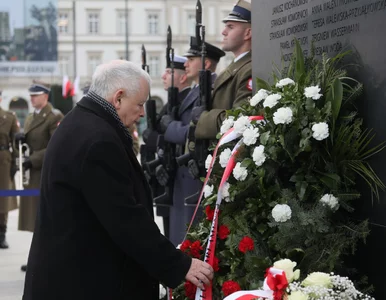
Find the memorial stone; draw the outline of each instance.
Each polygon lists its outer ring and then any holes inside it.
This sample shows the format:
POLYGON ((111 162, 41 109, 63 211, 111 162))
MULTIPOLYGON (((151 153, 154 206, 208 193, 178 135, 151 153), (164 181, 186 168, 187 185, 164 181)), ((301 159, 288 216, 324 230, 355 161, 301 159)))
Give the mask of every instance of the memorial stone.
MULTIPOLYGON (((364 84, 364 91, 359 111, 364 118, 366 127, 373 128, 376 135, 374 143, 378 143, 386 140, 386 74, 386 60, 385 56, 386 42, 386 0, 252 0, 252 29, 253 33, 252 54, 253 78, 259 77, 272 83, 271 75, 274 63, 280 67, 283 62, 285 67, 291 59, 295 44, 294 37, 298 39, 305 55, 310 54, 311 44, 314 43, 316 56, 321 56, 323 52, 331 56, 345 50, 353 50, 352 62, 359 65, 357 69, 348 74, 364 84)), ((371 232, 365 244, 360 246, 355 257, 355 264, 361 274, 369 276, 369 283, 374 285, 375 291, 374 295, 376 299, 386 299, 385 271, 386 267, 386 194, 381 192, 379 201, 371 198, 370 191, 363 189, 357 210, 361 219, 369 219, 371 232)), ((372 166, 385 184, 386 182, 386 149, 372 160, 372 166)))

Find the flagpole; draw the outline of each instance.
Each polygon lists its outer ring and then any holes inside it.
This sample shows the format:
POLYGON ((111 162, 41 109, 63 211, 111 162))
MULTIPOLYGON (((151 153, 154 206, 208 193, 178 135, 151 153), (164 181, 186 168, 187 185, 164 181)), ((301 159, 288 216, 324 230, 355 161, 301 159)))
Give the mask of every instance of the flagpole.
POLYGON ((128 24, 128 0, 125 0, 125 47, 126 45, 125 52, 125 58, 128 62, 129 58, 129 42, 128 38, 129 36, 128 29, 129 31, 128 24))
POLYGON ((77 73, 77 60, 76 41, 76 10, 75 1, 72 1, 72 10, 73 36, 73 41, 72 39, 73 45, 73 79, 75 82, 75 80, 77 73))

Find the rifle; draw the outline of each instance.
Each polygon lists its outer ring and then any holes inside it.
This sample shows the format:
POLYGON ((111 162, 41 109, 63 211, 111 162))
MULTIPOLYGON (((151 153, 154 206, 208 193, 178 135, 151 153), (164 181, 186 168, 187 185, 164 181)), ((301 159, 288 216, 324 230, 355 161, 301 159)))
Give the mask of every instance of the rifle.
MULTIPOLYGON (((155 158, 156 147, 155 146, 156 142, 152 142, 150 136, 144 145, 143 143, 140 148, 141 160, 141 164, 143 168, 145 175, 150 184, 154 175, 155 174, 151 174, 147 168, 145 168, 147 162, 154 160, 155 158)), ((156 105, 155 100, 151 98, 150 91, 149 94, 149 98, 145 105, 146 114, 147 122, 147 128, 150 132, 154 132, 156 129, 156 105)), ((146 63, 146 49, 142 43, 141 53, 142 61, 142 69, 149 73, 149 67, 146 63)))
MULTIPOLYGON (((206 159, 209 153, 208 149, 210 142, 209 140, 201 140, 195 138, 195 133, 196 125, 191 125, 188 134, 188 153, 178 157, 176 160, 178 165, 187 165, 189 169, 189 173, 195 178, 204 177, 206 173, 205 164, 206 159)), ((211 93, 212 87, 211 70, 205 70, 206 47, 205 42, 205 26, 202 25, 202 8, 200 0, 197 0, 196 9, 196 39, 199 46, 201 43, 201 50, 202 68, 199 72, 200 101, 200 105, 205 107, 208 112, 212 107, 211 93)), ((195 206, 198 200, 199 192, 186 198, 185 199, 185 206, 195 206)))
MULTIPOLYGON (((177 167, 175 159, 176 151, 176 145, 165 141, 164 136, 160 134, 158 137, 157 146, 157 150, 158 158, 151 161, 146 164, 149 170, 155 173, 157 179, 160 185, 164 187, 164 193, 154 198, 154 204, 157 206, 173 206, 174 177, 177 167)), ((166 54, 167 66, 171 66, 171 77, 172 75, 171 85, 168 89, 168 93, 167 114, 171 115, 175 121, 178 117, 177 113, 178 101, 178 89, 174 85, 174 50, 171 45, 172 43, 172 34, 170 26, 168 26, 167 35, 167 43, 166 54)))

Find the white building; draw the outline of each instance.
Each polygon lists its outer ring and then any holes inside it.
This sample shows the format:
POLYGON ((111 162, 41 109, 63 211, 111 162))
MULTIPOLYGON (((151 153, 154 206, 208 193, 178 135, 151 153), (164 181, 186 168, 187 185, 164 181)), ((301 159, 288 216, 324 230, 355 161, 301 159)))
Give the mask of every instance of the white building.
MULTIPOLYGON (((141 65, 141 47, 143 43, 147 53, 147 62, 149 66, 153 84, 151 90, 152 97, 158 99, 160 106, 162 101, 166 103, 167 95, 162 86, 161 76, 166 64, 166 42, 167 26, 171 26, 173 37, 172 46, 175 50, 175 54, 183 54, 189 47, 189 36, 195 34, 195 14, 196 0, 75 0, 58 0, 58 59, 59 73, 48 77, 33 78, 27 77, 14 77, 10 78, 0 77, 0 89, 3 89, 3 100, 0 107, 7 109, 15 96, 29 100, 27 89, 34 79, 53 84, 61 84, 64 75, 68 75, 72 82, 77 74, 80 78, 80 87, 85 86, 90 80, 95 67, 100 63, 114 59, 126 59, 126 4, 128 15, 128 59, 141 65), (72 17, 75 10, 75 23, 72 17)), ((202 21, 206 29, 206 41, 221 47, 222 33, 224 26, 221 20, 230 12, 236 0, 201 0, 203 11, 202 21)), ((226 57, 221 59, 217 71, 221 71, 234 58, 228 53, 226 57)), ((79 100, 83 94, 81 90, 74 101, 79 100)), ((30 104, 28 110, 32 110, 30 104)))

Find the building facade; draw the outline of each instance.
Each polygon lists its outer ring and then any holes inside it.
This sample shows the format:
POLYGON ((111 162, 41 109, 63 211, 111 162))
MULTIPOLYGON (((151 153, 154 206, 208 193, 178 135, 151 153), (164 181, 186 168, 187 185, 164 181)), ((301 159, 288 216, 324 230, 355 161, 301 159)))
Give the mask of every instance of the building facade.
MULTIPOLYGON (((189 47, 189 36, 195 35, 195 14, 196 0, 115 0, 58 0, 57 19, 58 47, 58 72, 48 77, 0 77, 0 87, 3 91, 2 108, 9 109, 15 99, 25 99, 28 105, 28 110, 31 111, 27 89, 34 79, 51 84, 62 84, 63 76, 68 76, 72 82, 76 76, 80 76, 80 88, 88 84, 95 68, 100 63, 115 59, 127 59, 141 65, 141 46, 145 46, 147 54, 147 62, 152 80, 151 95, 156 99, 159 108, 167 99, 167 93, 163 90, 161 76, 166 64, 166 44, 167 26, 171 25, 172 35, 172 44, 175 54, 183 54, 189 47)), ((234 4, 235 0, 201 0, 203 11, 202 20, 206 30, 205 40, 220 47, 222 38, 221 33, 224 27, 221 21, 229 12, 234 4)), ((229 53, 219 62, 218 71, 226 67, 233 58, 229 53)), ((74 102, 78 101, 83 94, 81 90, 74 98, 74 102)), ((0 36, 9 34, 5 28, 0 36)))

